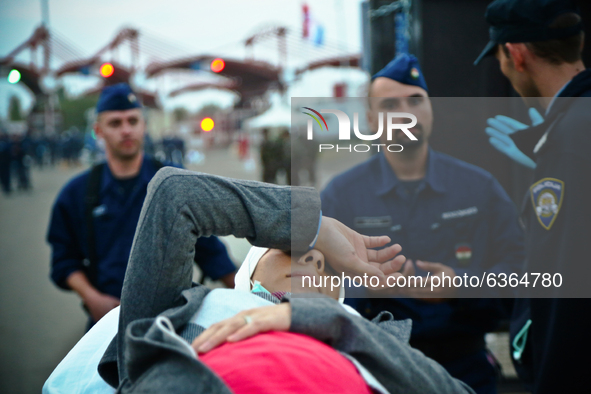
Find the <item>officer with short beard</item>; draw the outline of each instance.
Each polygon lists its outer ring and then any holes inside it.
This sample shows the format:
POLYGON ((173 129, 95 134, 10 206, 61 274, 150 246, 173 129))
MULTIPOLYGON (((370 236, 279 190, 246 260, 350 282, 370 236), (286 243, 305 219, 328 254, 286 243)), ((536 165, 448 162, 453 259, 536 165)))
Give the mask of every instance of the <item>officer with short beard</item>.
MULTIPOLYGON (((368 123, 372 132, 378 129, 378 113, 398 112, 415 114, 418 122, 410 131, 415 138, 411 139, 401 130, 394 131, 391 141, 380 141, 389 144, 401 144, 404 150, 396 153, 383 150, 365 162, 335 177, 321 194, 323 214, 337 219, 358 232, 368 235, 388 235, 394 243, 400 243, 408 260, 402 271, 405 275, 461 276, 493 271, 510 273, 518 271, 524 260, 523 235, 518 223, 516 208, 496 179, 484 170, 431 149, 428 142, 433 126, 433 113, 426 83, 417 60, 413 55, 401 54, 373 77, 369 88, 368 123)), ((509 316, 508 304, 499 299, 454 299, 456 288, 438 287, 433 291, 427 286, 423 288, 390 288, 379 293, 385 298, 360 299, 368 295, 354 288, 348 289, 349 303, 365 316, 371 319, 384 310, 392 312, 396 319, 412 318, 413 322, 411 345, 442 364, 452 376, 464 381, 479 393, 496 393, 496 372, 485 347, 484 335, 496 328, 500 320, 509 316)), ((393 123, 409 123, 406 118, 393 123)))

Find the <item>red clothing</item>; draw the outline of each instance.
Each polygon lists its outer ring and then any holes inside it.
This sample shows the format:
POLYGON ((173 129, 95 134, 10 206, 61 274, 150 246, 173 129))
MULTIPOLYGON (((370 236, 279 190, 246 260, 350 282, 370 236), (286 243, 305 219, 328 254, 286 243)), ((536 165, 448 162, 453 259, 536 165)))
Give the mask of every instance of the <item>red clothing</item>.
POLYGON ((331 347, 311 337, 299 334, 280 332, 269 332, 235 343, 227 343, 208 353, 199 356, 201 361, 214 371, 230 388, 236 394, 280 394, 300 393, 313 394, 340 393, 371 394, 372 392, 351 362, 331 347))

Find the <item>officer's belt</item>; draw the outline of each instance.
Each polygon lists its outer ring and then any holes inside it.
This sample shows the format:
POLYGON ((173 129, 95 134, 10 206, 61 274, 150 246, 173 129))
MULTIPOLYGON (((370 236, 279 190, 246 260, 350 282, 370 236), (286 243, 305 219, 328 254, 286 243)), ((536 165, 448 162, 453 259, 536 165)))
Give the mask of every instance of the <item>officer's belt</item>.
POLYGON ((485 349, 485 342, 484 335, 463 335, 459 337, 431 339, 410 339, 410 346, 424 353, 427 357, 431 358, 440 363, 446 363, 474 354, 481 350, 485 349))

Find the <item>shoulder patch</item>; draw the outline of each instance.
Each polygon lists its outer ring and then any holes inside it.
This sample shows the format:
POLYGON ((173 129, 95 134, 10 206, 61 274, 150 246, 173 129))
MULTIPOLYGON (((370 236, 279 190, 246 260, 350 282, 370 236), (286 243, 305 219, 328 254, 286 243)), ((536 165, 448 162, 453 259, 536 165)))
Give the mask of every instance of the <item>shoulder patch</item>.
POLYGON ((539 222, 546 230, 550 230, 559 212, 564 196, 564 182, 554 178, 544 178, 530 186, 530 193, 533 207, 539 222))

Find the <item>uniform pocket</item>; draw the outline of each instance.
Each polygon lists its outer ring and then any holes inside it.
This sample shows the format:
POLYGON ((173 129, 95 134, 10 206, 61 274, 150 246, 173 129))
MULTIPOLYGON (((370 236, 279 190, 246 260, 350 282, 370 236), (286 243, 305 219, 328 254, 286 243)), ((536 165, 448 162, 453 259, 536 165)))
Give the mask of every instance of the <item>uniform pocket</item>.
POLYGON ((472 246, 478 220, 477 216, 466 217, 444 221, 441 225, 440 229, 441 233, 440 237, 442 241, 438 246, 442 249, 439 253, 442 257, 443 261, 456 263, 451 266, 464 268, 470 265, 472 257, 472 246))

